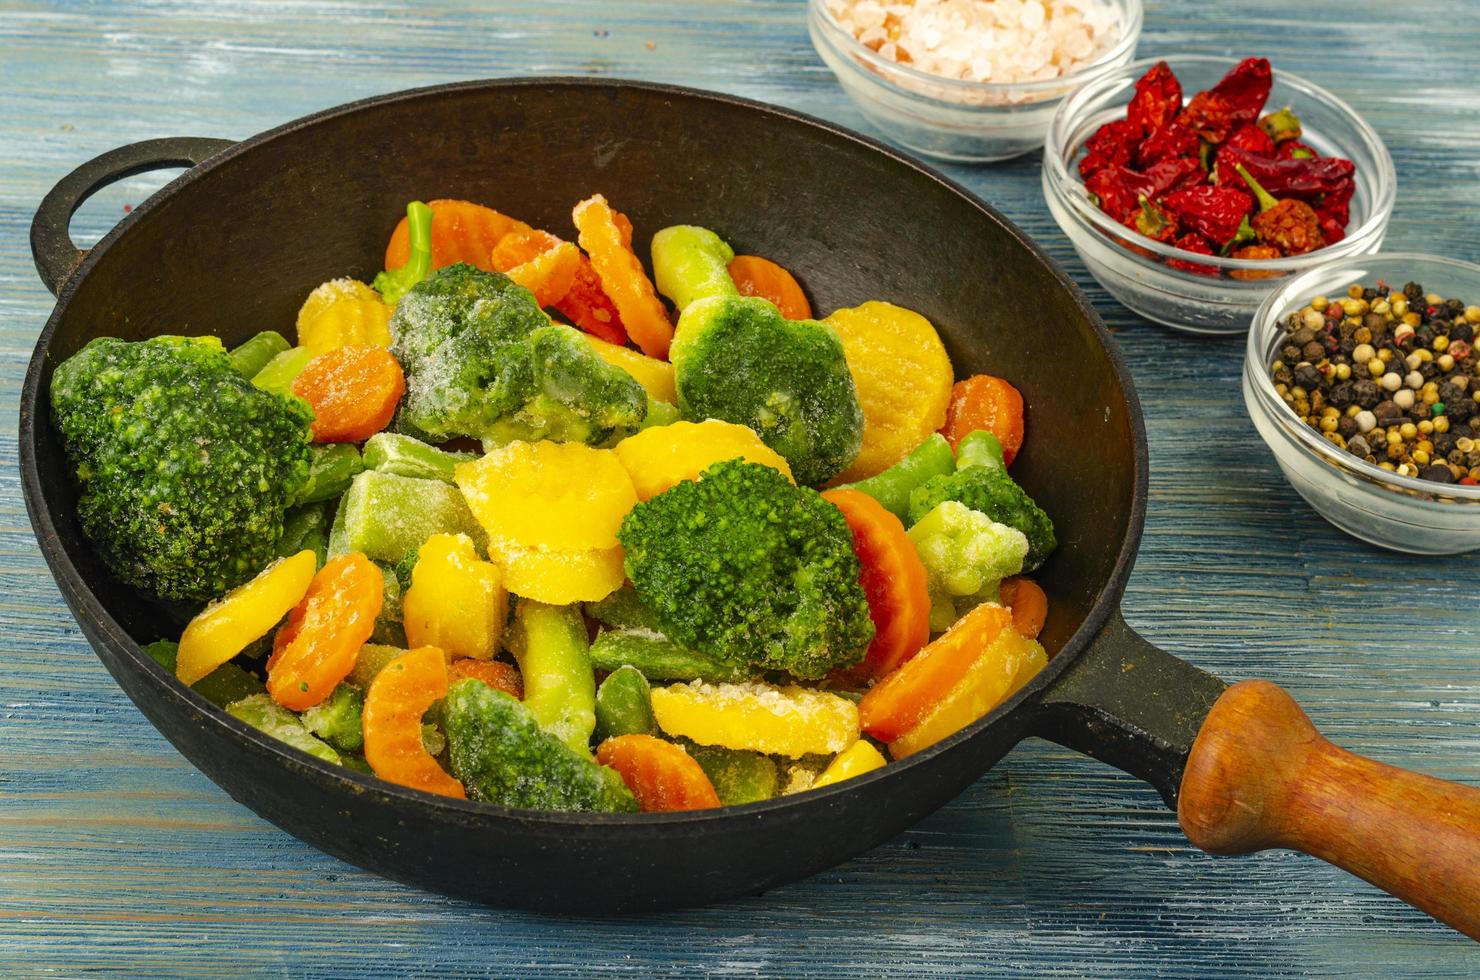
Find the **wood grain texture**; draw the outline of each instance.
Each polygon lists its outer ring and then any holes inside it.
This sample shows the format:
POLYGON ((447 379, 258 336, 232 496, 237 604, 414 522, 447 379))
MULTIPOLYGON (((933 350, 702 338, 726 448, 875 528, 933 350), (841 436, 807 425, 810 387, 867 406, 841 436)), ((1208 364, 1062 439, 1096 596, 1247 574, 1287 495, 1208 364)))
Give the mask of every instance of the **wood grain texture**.
MULTIPOLYGON (((304 0, 81 2, 0 1, 0 397, 0 619, 9 643, 0 682, 0 976, 138 972, 148 976, 621 975, 1260 977, 1314 975, 1459 977, 1480 974, 1480 949, 1426 917, 1335 869, 1285 851, 1222 860, 1192 849, 1151 787, 1051 745, 1027 743, 957 801, 893 842, 817 878, 722 907, 638 919, 550 918, 473 908, 373 878, 300 844, 244 810, 186 764, 124 698, 85 645, 36 552, 18 487, 15 404, 27 357, 53 302, 34 276, 24 232, 40 196, 72 166, 122 142, 167 135, 244 137, 310 111, 379 92, 462 78, 547 72, 636 77, 736 92, 867 129, 809 45, 800 0, 703 0, 689 3, 304 0)), ((1018 222, 1072 271, 1118 334, 1145 404, 1153 474, 1147 534, 1125 604, 1127 619, 1154 642, 1230 679, 1266 676, 1291 691, 1334 742, 1373 758, 1480 786, 1480 571, 1475 558, 1413 559, 1368 548, 1326 525, 1289 489, 1245 415, 1238 388, 1242 341, 1185 338, 1127 314, 1089 279, 1043 205, 1037 154, 1001 166, 948 171, 1018 222)), ((1149 2, 1141 53, 1263 54, 1344 96, 1376 126, 1394 154, 1401 186, 1388 246, 1480 259, 1479 77, 1480 13, 1465 1, 1411 0, 1400 11, 1372 0, 1149 2)), ((92 241, 166 176, 150 174, 100 194, 73 222, 78 236, 92 241)))
POLYGON ((1398 769, 1348 752, 1323 739, 1291 696, 1267 680, 1245 680, 1230 687, 1212 707, 1189 755, 1177 805, 1179 823, 1193 843, 1212 854, 1241 855, 1272 848, 1289 848, 1321 858, 1383 888, 1480 942, 1480 798, 1480 789, 1398 769))

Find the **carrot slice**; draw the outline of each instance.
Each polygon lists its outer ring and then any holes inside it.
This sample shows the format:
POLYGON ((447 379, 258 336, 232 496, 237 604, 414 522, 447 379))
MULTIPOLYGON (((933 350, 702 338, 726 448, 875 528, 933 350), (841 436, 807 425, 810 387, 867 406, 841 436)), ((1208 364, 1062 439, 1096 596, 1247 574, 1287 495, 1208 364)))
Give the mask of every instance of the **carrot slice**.
POLYGON ((517 700, 523 700, 522 677, 517 667, 504 661, 487 661, 470 658, 457 658, 450 663, 449 669, 453 679, 471 678, 483 682, 493 689, 502 691, 517 700))
POLYGON ((1006 380, 988 375, 977 375, 956 383, 953 388, 945 424, 941 431, 955 449, 964 436, 975 430, 986 430, 996 436, 1003 448, 1006 464, 1011 464, 1024 439, 1024 403, 1021 393, 1006 380))
POLYGON ((450 686, 444 651, 427 645, 410 651, 389 662, 375 677, 366 693, 362 716, 365 758, 377 776, 395 784, 455 798, 466 798, 462 784, 445 772, 427 751, 422 740, 422 717, 432 704, 446 695, 450 686))
POLYGON ((862 565, 860 578, 876 633, 857 671, 858 679, 879 678, 893 671, 928 643, 930 603, 926 572, 900 520, 867 494, 846 487, 827 490, 821 495, 840 509, 848 523, 853 536, 854 549, 862 565))
POLYGON ((999 602, 1012 610, 1014 630, 1028 639, 1036 639, 1045 623, 1048 607, 1048 601, 1043 589, 1030 579, 1022 577, 1014 577, 1002 581, 999 590, 999 602))
POLYGON ((363 554, 353 553, 334 557, 315 575, 303 599, 294 607, 274 640, 274 649, 267 665, 267 689, 275 702, 299 712, 323 701, 354 667, 359 648, 368 641, 383 602, 383 582, 380 570, 363 554))
POLYGON ((405 388, 405 380, 401 367, 389 351, 379 346, 358 345, 335 348, 314 358, 292 382, 291 391, 308 402, 314 412, 312 433, 314 442, 360 442, 381 431, 389 424, 405 388))
POLYGON ((792 274, 783 267, 765 258, 751 255, 738 255, 729 264, 728 269, 730 276, 741 295, 764 298, 772 302, 787 320, 812 319, 811 307, 804 292, 792 274))
POLYGON ((632 734, 605 739, 597 749, 597 762, 617 771, 636 798, 643 812, 658 812, 715 808, 721 805, 715 788, 701 766, 679 746, 650 735, 632 734))
MULTIPOLYGON (((460 262, 471 264, 486 271, 494 271, 490 263, 491 252, 500 240, 512 232, 529 232, 534 230, 527 224, 490 208, 464 200, 441 199, 427 202, 433 213, 432 228, 432 265, 434 269, 460 262)), ((410 257, 408 220, 403 217, 392 233, 385 253, 385 269, 399 269, 410 257)))
POLYGON ((652 357, 666 359, 674 328, 652 283, 631 247, 631 224, 625 217, 611 208, 603 195, 597 194, 578 203, 572 211, 581 247, 587 252, 604 291, 614 304, 627 331, 642 351, 652 357))
POLYGON ((536 230, 526 233, 516 232, 505 236, 493 250, 490 261, 493 267, 532 292, 541 307, 553 306, 569 292, 582 261, 582 255, 576 246, 546 232, 536 230))
POLYGON ((891 741, 912 728, 946 697, 967 672, 981 653, 1003 629, 1011 629, 1011 612, 1003 606, 983 603, 965 615, 945 633, 869 690, 858 705, 862 730, 884 741, 891 741))

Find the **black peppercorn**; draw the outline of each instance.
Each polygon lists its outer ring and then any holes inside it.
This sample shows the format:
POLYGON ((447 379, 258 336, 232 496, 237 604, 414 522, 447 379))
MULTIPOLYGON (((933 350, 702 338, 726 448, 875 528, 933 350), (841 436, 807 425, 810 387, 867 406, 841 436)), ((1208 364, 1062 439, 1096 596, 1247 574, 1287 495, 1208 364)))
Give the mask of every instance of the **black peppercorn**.
POLYGON ((1462 422, 1469 419, 1473 422, 1478 418, 1477 414, 1480 410, 1480 406, 1469 397, 1461 397, 1452 402, 1445 402, 1445 414, 1454 422, 1462 422))
POLYGON ((1293 373, 1288 367, 1281 366, 1281 367, 1272 372, 1272 380, 1277 384, 1282 384, 1288 387, 1294 384, 1293 373))
POLYGON ((1388 424, 1396 422, 1403 417, 1403 410, 1391 400, 1385 400, 1378 403, 1372 410, 1380 424, 1388 424))
POLYGON ((1416 283, 1409 281, 1403 288, 1403 292, 1405 296, 1411 304, 1421 304, 1425 297, 1425 293, 1422 286, 1416 283))
POLYGON ((1363 457, 1371 454, 1371 449, 1364 436, 1359 434, 1352 437, 1348 440, 1347 449, 1355 455, 1363 457))
POLYGON ((1294 378, 1297 384, 1312 391, 1318 389, 1325 377, 1311 364, 1302 362, 1295 367, 1294 378))
POLYGON ((1344 409, 1355 402, 1355 385, 1349 381, 1337 383, 1332 389, 1327 399, 1329 404, 1337 408, 1344 409))
POLYGON ((1437 364, 1432 361, 1426 361, 1421 363, 1418 369, 1421 377, 1426 381, 1435 379, 1442 373, 1437 364))
POLYGON ((1452 341, 1462 341, 1469 342, 1474 336, 1474 329, 1473 325, 1467 322, 1455 323, 1450 331, 1449 336, 1452 341))
POLYGON ((1305 344, 1302 349, 1302 355, 1304 360, 1314 362, 1321 360, 1325 356, 1326 350, 1323 344, 1314 340, 1305 344))
POLYGON ((1436 482, 1445 483, 1449 483, 1453 482, 1453 475, 1448 466, 1440 464, 1432 464, 1421 471, 1420 476, 1424 479, 1436 482))
POLYGON ((1302 347, 1315 340, 1315 332, 1307 327, 1302 327, 1292 332, 1289 338, 1290 343, 1302 347))
POLYGON ((1347 416, 1343 416, 1338 420, 1337 431, 1344 439, 1349 439, 1357 434, 1359 430, 1359 425, 1353 417, 1347 416))
POLYGON ((1380 387, 1372 380, 1364 379, 1355 382, 1353 389, 1356 403, 1364 409, 1373 409, 1381 399, 1380 387))
POLYGON ((1298 362, 1302 356, 1300 347, 1291 344, 1282 347, 1280 352, 1282 360, 1288 363, 1298 362))
POLYGON ((1434 454, 1439 457, 1447 457, 1454 449, 1456 438, 1452 433, 1446 432, 1444 433, 1435 433, 1431 436, 1431 440, 1434 447, 1434 454))

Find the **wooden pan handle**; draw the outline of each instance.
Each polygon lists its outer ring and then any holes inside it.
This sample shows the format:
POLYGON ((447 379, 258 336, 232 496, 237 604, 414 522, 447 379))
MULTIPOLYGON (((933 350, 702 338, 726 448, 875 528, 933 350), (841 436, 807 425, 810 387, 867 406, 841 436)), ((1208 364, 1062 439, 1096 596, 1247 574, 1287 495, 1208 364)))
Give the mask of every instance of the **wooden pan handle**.
POLYGON ((1388 766, 1347 752, 1320 736, 1298 705, 1277 685, 1256 679, 1231 686, 1213 706, 1194 743, 1180 787, 1178 813, 1181 826, 1193 844, 1211 853, 1242 854, 1269 848, 1290 848, 1315 856, 1359 876, 1475 939, 1480 941, 1480 790, 1388 766))

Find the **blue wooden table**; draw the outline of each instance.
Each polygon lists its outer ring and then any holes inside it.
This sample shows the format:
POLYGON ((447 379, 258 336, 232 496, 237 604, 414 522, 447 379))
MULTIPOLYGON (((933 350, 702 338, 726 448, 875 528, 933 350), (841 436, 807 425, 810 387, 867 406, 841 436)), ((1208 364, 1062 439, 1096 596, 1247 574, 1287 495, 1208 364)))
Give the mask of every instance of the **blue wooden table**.
MULTIPOLYGON (((561 73, 635 77, 723 90, 786 105, 868 130, 809 46, 801 0, 708 0, 696 3, 301 0, 87 2, 0 1, 0 459, 0 906, 0 976, 111 974, 233 976, 750 975, 1202 977, 1480 975, 1480 949, 1403 905, 1316 861, 1283 852, 1218 860, 1191 849, 1150 787, 1049 744, 1027 743, 951 805, 884 847, 816 878, 726 906, 644 918, 550 918, 475 908, 379 880, 310 849, 244 810, 182 760, 127 701, 89 651, 39 558, 23 508, 16 466, 16 395, 35 338, 53 303, 32 272, 25 231, 40 196, 73 165, 120 143, 170 134, 242 137, 331 104, 406 87, 488 75, 561 73)), ((1230 679, 1264 675, 1290 689, 1331 737, 1356 751, 1443 777, 1480 784, 1480 567, 1475 558, 1415 559, 1379 552, 1328 527, 1288 489, 1245 415, 1237 386, 1242 340, 1191 340, 1128 315, 1088 278, 1043 206, 1037 154, 998 167, 949 171, 1037 237, 1081 281, 1119 337, 1146 406, 1153 475, 1147 533, 1126 600, 1127 618, 1156 643, 1230 679)), ((1261 54, 1342 94, 1378 128, 1396 159, 1400 188, 1389 246, 1480 259, 1479 11, 1470 0, 1152 1, 1141 53, 1261 54)), ((155 174, 119 185, 86 206, 72 228, 92 241, 163 180, 155 174)))

